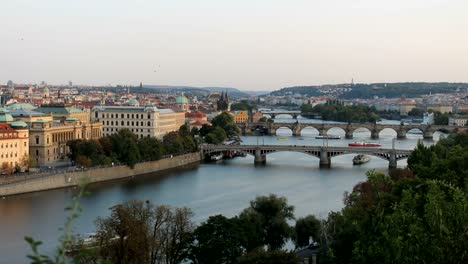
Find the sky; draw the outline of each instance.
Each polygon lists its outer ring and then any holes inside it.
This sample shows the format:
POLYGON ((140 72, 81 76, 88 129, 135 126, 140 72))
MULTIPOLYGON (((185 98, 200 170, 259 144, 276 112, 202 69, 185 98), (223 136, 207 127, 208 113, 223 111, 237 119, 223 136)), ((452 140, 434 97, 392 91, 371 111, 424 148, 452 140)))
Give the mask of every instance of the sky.
POLYGON ((38 83, 42 81, 52 84, 65 84, 71 80, 75 84, 102 85, 127 85, 150 84, 234 87, 245 90, 273 90, 289 86, 350 82, 352 78, 360 83, 412 81, 429 81, 468 82, 468 0, 190 0, 0 0, 0 84, 12 80, 16 83, 38 83))

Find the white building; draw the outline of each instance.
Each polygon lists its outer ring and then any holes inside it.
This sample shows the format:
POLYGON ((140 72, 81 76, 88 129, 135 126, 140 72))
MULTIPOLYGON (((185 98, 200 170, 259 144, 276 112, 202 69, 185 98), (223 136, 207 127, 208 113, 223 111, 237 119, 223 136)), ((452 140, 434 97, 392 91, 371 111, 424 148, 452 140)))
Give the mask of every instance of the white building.
POLYGON ((461 126, 466 126, 468 123, 468 115, 460 116, 462 115, 456 115, 449 117, 448 125, 461 126))
POLYGON ((182 112, 175 112, 169 109, 159 109, 153 106, 142 107, 138 106, 97 106, 92 109, 91 120, 102 122, 103 126, 103 135, 105 136, 113 134, 126 127, 140 138, 147 137, 153 137, 162 138, 167 133, 173 131, 178 131, 181 125, 185 124, 185 114, 182 112))

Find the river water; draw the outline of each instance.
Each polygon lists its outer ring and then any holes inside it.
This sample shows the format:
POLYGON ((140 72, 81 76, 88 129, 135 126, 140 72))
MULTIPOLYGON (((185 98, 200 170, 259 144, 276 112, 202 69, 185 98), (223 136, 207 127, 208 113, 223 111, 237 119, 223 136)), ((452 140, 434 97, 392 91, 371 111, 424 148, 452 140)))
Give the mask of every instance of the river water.
MULTIPOLYGON (((267 155, 267 164, 263 166, 255 166, 251 156, 212 163, 203 163, 167 172, 130 179, 92 185, 88 190, 92 193, 82 199, 83 213, 74 223, 76 233, 88 233, 94 230, 94 220, 99 216, 109 216, 108 208, 116 204, 133 199, 151 200, 156 204, 167 204, 173 206, 188 206, 196 213, 193 219, 197 223, 205 220, 209 215, 220 214, 233 217, 249 205, 249 201, 260 195, 275 194, 287 197, 289 203, 295 206, 295 216, 300 217, 313 214, 323 218, 331 211, 343 208, 342 198, 345 191, 351 191, 354 185, 364 180, 366 171, 373 169, 387 171, 388 161, 371 156, 371 162, 358 166, 352 166, 352 155, 345 155, 332 158, 332 169, 320 169, 318 159, 309 155, 293 152, 280 152, 267 155)), ((64 223, 66 215, 63 209, 71 203, 71 198, 77 189, 61 189, 43 192, 0 198, 0 263, 28 263, 25 256, 30 252, 23 238, 26 235, 42 240, 44 252, 50 253, 57 243, 58 230, 64 223)), ((313 136, 319 132, 312 129, 305 129, 302 137, 292 137, 289 129, 280 129, 276 137, 243 137, 243 144, 324 145, 324 141, 313 136), (278 140, 281 136, 287 140, 278 140)), ((409 134, 407 139, 395 141, 395 148, 413 149, 422 136, 409 134)), ((390 148, 396 133, 391 130, 384 130, 377 141, 381 143, 383 148, 390 148)), ((328 140, 329 146, 346 146, 351 140, 328 140)), ((355 140, 363 139, 370 141, 368 131, 354 133, 355 140)), ((344 136, 344 131, 331 129, 328 134, 340 134, 344 136)), ((400 167, 406 166, 406 160, 397 162, 400 167)), ((431 144, 435 141, 425 141, 424 144, 431 144)))

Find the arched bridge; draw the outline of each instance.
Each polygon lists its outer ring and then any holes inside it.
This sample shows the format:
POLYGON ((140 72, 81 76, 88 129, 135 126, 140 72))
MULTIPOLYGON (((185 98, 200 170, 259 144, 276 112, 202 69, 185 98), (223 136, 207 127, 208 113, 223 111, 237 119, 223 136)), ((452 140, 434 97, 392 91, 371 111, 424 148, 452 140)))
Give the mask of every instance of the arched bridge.
POLYGON ((293 119, 296 119, 301 113, 301 111, 287 110, 274 110, 268 111, 262 111, 263 116, 264 115, 269 115, 273 120, 278 115, 288 115, 292 116, 293 119))
POLYGON ((439 131, 448 132, 452 132, 458 129, 464 129, 463 127, 442 125, 404 124, 393 125, 389 124, 361 123, 328 123, 316 124, 295 122, 293 123, 258 122, 254 123, 241 123, 237 124, 241 130, 243 135, 248 135, 254 133, 255 130, 259 128, 263 128, 268 131, 268 135, 275 135, 278 128, 287 128, 291 129, 293 136, 299 136, 304 128, 314 128, 319 131, 319 135, 327 135, 330 128, 342 128, 345 132, 345 137, 349 139, 353 138, 354 131, 358 129, 365 129, 369 130, 371 134, 371 138, 375 139, 379 138, 379 133, 384 129, 393 129, 397 134, 397 138, 405 138, 409 130, 416 129, 421 131, 425 139, 432 139, 434 132, 439 131))
POLYGON ((334 147, 312 146, 282 145, 215 145, 207 144, 201 146, 201 154, 204 156, 214 153, 225 152, 232 152, 234 151, 248 154, 255 157, 255 163, 266 163, 266 155, 277 152, 286 151, 301 152, 316 157, 320 159, 320 167, 330 167, 331 163, 331 158, 336 156, 348 154, 363 154, 375 156, 389 161, 389 168, 396 168, 398 159, 399 160, 408 158, 412 151, 410 150, 387 149, 377 148, 353 147, 334 147))

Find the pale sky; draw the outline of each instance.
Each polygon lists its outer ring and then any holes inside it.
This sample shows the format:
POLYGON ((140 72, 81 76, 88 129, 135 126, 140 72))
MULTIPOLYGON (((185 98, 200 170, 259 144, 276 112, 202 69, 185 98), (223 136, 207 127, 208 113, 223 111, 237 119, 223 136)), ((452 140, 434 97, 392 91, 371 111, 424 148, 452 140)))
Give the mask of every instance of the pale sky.
POLYGON ((273 90, 288 86, 350 82, 351 78, 359 82, 435 81, 468 82, 468 0, 229 0, 0 0, 0 83, 5 83, 10 79, 17 83, 37 83, 44 81, 54 84, 64 84, 71 80, 76 84, 102 85, 107 84, 153 84, 232 87, 251 90, 273 90))

